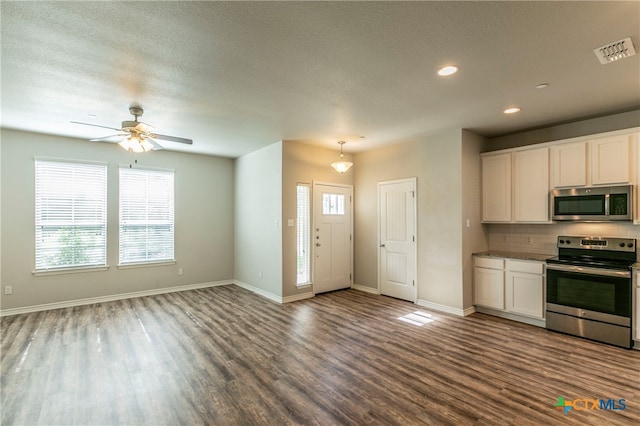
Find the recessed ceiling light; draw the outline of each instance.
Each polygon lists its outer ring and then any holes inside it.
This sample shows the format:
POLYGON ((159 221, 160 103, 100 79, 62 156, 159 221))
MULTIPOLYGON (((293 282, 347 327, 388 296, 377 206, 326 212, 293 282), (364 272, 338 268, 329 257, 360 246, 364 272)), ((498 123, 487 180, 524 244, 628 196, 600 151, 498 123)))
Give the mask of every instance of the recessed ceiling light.
POLYGON ((88 116, 90 118, 95 118, 98 116, 94 113, 89 113, 88 116))
POLYGON ((457 72, 458 71, 458 67, 453 65, 449 65, 442 68, 438 71, 438 75, 442 76, 446 76, 451 75, 457 72))
POLYGON ((514 114, 519 112, 522 110, 518 107, 510 107, 512 108, 508 108, 503 111, 504 114, 514 114))
POLYGON ((537 89, 543 89, 549 86, 549 84, 547 83, 541 83, 536 86, 537 89))

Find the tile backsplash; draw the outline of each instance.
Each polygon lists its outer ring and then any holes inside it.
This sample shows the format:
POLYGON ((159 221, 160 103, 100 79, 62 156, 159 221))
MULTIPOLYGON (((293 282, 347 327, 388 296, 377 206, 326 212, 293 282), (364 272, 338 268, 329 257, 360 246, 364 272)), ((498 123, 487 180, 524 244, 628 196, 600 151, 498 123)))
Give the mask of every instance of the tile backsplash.
MULTIPOLYGON (((586 223, 566 222, 568 223, 540 224, 488 224, 489 236, 489 249, 499 251, 511 251, 552 255, 557 255, 557 239, 558 235, 577 236, 589 236, 634 238, 640 240, 640 225, 634 225, 628 222, 586 223)), ((640 251, 638 260, 640 261, 640 251)))

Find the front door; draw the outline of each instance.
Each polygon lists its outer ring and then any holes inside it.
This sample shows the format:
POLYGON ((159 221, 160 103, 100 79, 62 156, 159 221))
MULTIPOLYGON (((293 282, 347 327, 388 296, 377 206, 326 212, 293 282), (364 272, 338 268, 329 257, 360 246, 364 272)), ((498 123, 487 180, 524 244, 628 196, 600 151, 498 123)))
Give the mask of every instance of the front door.
POLYGON ((352 238, 351 234, 352 224, 352 186, 347 185, 314 183, 314 224, 313 229, 314 269, 314 293, 319 293, 352 287, 352 238))
POLYGON ((414 302, 416 301, 416 266, 417 262, 416 241, 416 180, 414 178, 395 181, 383 182, 378 183, 379 216, 379 285, 381 294, 414 302))

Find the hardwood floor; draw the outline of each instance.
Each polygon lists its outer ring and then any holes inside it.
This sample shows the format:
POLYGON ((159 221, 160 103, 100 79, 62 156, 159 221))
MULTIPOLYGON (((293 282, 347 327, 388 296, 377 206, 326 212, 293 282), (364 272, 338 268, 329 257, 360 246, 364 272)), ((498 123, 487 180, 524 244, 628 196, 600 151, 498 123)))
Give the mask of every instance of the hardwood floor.
POLYGON ((616 348, 481 314, 463 318, 435 312, 430 317, 415 317, 421 326, 398 319, 404 315, 427 310, 411 303, 351 290, 320 295, 312 299, 279 305, 233 285, 7 317, 1 319, 1 425, 56 424, 105 424, 187 425, 386 424, 524 425, 529 424, 640 425, 640 352, 616 348), (625 410, 581 410, 580 402, 566 414, 554 407, 560 396, 571 402, 578 399, 625 399, 625 410))

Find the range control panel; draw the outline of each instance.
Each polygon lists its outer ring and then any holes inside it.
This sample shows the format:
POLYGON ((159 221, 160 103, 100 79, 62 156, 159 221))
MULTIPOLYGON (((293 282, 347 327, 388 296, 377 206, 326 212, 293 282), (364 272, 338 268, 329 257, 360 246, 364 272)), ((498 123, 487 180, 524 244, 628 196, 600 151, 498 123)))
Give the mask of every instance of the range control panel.
POLYGON ((589 237, 563 236, 559 236, 557 246, 559 248, 568 248, 590 250, 602 250, 626 252, 636 253, 636 240, 627 238, 589 237))

